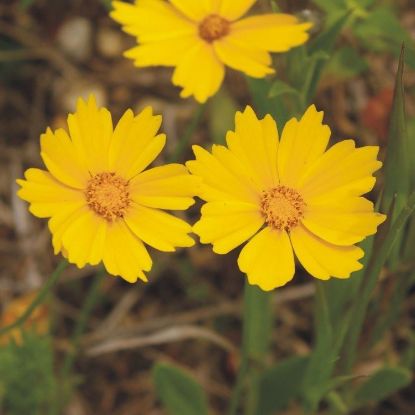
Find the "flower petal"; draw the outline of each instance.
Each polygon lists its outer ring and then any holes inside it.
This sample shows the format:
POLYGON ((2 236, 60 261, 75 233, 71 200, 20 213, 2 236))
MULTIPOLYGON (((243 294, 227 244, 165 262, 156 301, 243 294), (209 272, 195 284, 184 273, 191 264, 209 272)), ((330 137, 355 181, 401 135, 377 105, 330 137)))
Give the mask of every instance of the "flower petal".
POLYGON ((183 99, 193 95, 196 100, 202 103, 217 92, 223 81, 225 71, 224 66, 217 57, 211 45, 201 40, 199 40, 193 47, 189 49, 187 53, 183 55, 174 72, 172 79, 173 84, 182 87, 181 96, 183 99))
POLYGON ((107 222, 89 209, 87 209, 71 221, 62 233, 62 244, 69 262, 75 264, 80 268, 84 267, 87 263, 92 265, 96 265, 102 260, 103 256, 107 229, 107 222))
POLYGON ((84 189, 89 177, 88 168, 71 140, 67 134, 63 129, 58 129, 53 133, 49 127, 46 132, 42 134, 40 140, 41 152, 41 156, 47 168, 55 179, 68 186, 78 189, 84 189))
POLYGON ((199 42, 197 35, 187 35, 184 36, 160 40, 142 44, 128 50, 124 54, 124 56, 133 60, 136 67, 159 66, 175 66, 179 64, 182 59, 183 55, 187 53, 195 44, 199 42))
POLYGON ((206 2, 202 1, 188 0, 169 0, 169 2, 188 18, 194 21, 198 22, 203 19, 206 15, 210 13, 210 11, 207 6, 206 2))
POLYGON ((36 216, 44 218, 52 216, 58 212, 68 203, 75 202, 81 204, 86 204, 84 193, 69 187, 56 180, 49 172, 34 168, 30 168, 25 173, 25 180, 16 180, 21 187, 17 193, 20 198, 30 203, 30 212, 36 216))
POLYGON ((258 206, 250 203, 234 202, 224 201, 226 202, 208 202, 203 205, 201 211, 202 215, 200 220, 194 225, 193 230, 199 236, 202 243, 213 243, 213 251, 219 254, 226 254, 247 240, 259 230, 263 224, 264 220, 258 209, 258 206))
POLYGON ((357 261, 363 257, 364 253, 358 246, 338 246, 327 242, 314 235, 301 225, 300 225, 290 231, 290 236, 295 253, 301 263, 308 273, 318 279, 326 280, 331 277, 342 278, 349 278, 351 273, 362 268, 362 264, 357 261))
POLYGON ((374 208, 372 203, 366 199, 361 197, 351 197, 346 199, 335 199, 312 204, 307 206, 307 212, 302 222, 307 229, 325 241, 338 245, 351 245, 361 241, 367 236, 376 233, 378 226, 386 219, 385 215, 374 212, 374 208))
POLYGON ((194 204, 193 196, 196 194, 197 186, 200 182, 199 178, 190 175, 186 167, 180 164, 169 164, 163 166, 152 168, 141 173, 131 180, 130 185, 132 199, 137 203, 148 207, 166 209, 183 210, 194 204))
POLYGON ((242 250, 238 259, 238 264, 241 271, 247 274, 247 277, 250 284, 257 285, 264 291, 269 291, 273 289, 284 285, 294 277, 295 269, 294 256, 289 237, 285 231, 275 231, 266 226, 262 231, 252 238, 242 250))
POLYGON ((321 198, 342 198, 345 196, 357 196, 366 193, 372 189, 375 183, 375 178, 371 175, 382 166, 381 162, 377 160, 377 155, 380 147, 375 146, 367 146, 356 149, 355 144, 353 140, 344 140, 334 145, 315 162, 305 173, 299 184, 302 194, 305 196, 307 203, 311 203, 312 199, 316 201, 321 198))
POLYGON ((235 118, 235 132, 229 131, 226 137, 227 145, 232 152, 242 163, 243 168, 250 177, 252 177, 257 185, 261 189, 275 187, 278 183, 277 158, 278 144, 279 140, 277 127, 275 122, 269 114, 263 120, 258 120, 252 108, 248 106, 243 113, 237 112, 235 118))
POLYGON ((318 112, 313 104, 308 109, 303 116, 300 121, 294 118, 287 122, 283 130, 280 144, 278 152, 278 169, 281 183, 288 186, 297 187, 300 180, 307 170, 309 166, 319 158, 324 152, 328 144, 331 132, 328 126, 322 124, 323 112, 318 112))
MULTIPOLYGON (((110 112, 105 108, 98 108, 95 98, 92 94, 86 102, 82 98, 78 99, 76 113, 68 115, 68 125, 71 139, 83 164, 88 167, 89 172, 93 174, 108 170, 109 164, 108 154, 113 132, 113 126, 110 112)), ((75 170, 74 166, 71 167, 75 170)))
POLYGON ((127 111, 120 120, 115 128, 109 153, 109 166, 111 171, 115 171, 125 178, 130 179, 138 174, 142 171, 157 157, 164 147, 166 139, 165 134, 155 136, 161 124, 161 116, 154 116, 151 107, 146 107, 141 113, 135 116, 131 110, 127 111))
POLYGON ((141 239, 149 245, 161 251, 175 251, 176 247, 189 247, 194 245, 194 240, 187 234, 191 232, 191 227, 188 223, 165 212, 134 204, 125 219, 130 229, 141 239))
POLYGON ((202 178, 198 196, 207 201, 237 201, 257 204, 259 196, 257 191, 253 188, 251 183, 244 180, 244 178, 239 176, 238 171, 233 171, 231 166, 226 165, 213 154, 210 153, 199 146, 193 146, 193 150, 196 158, 196 160, 187 161, 186 165, 191 173, 202 178))
POLYGON ((220 0, 220 3, 218 13, 222 16, 232 21, 238 19, 242 16, 248 12, 248 11, 253 5, 258 0, 237 0, 239 1, 231 0, 220 0))
MULTIPOLYGON (((307 30, 313 25, 309 23, 300 23, 296 17, 288 14, 279 14, 275 13, 248 17, 232 24, 232 29, 229 38, 238 43, 243 43, 248 47, 261 49, 273 52, 285 52, 292 48, 300 45, 306 42, 309 37, 307 30)), ((230 0, 228 0, 229 3, 240 3, 230 0)))
POLYGON ((138 278, 144 281, 148 281, 143 271, 150 271, 152 264, 151 258, 142 242, 132 232, 123 220, 119 220, 108 225, 106 241, 103 260, 106 270, 112 275, 121 277, 125 280, 131 283, 136 282, 138 278))
POLYGON ((158 0, 140 0, 133 4, 114 0, 112 4, 114 9, 110 14, 113 19, 122 25, 125 32, 138 38, 141 43, 151 42, 180 37, 196 33, 197 26, 170 4, 164 1, 158 0))
POLYGON ((270 66, 272 62, 271 57, 268 52, 260 48, 247 46, 245 42, 241 41, 230 36, 227 36, 214 42, 213 45, 215 51, 218 57, 223 63, 232 68, 243 72, 249 76, 256 78, 262 78, 275 72, 270 66))

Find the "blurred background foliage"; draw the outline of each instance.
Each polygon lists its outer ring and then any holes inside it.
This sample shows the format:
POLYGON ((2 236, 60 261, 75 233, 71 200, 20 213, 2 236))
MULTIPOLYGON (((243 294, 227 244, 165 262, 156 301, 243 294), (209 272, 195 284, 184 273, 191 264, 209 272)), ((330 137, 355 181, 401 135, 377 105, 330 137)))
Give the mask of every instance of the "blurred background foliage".
MULTIPOLYGON (((45 222, 30 217, 25 204, 16 198, 14 181, 27 166, 39 165, 39 135, 49 125, 54 128, 64 126, 67 113, 74 110, 76 98, 93 92, 101 105, 109 106, 116 120, 128 106, 136 111, 149 104, 163 116, 163 128, 169 139, 165 160, 185 161, 190 156, 188 144, 223 143, 227 129, 233 128, 235 111, 253 102, 258 113, 272 113, 281 128, 289 117, 300 114, 311 101, 325 111, 325 120, 333 128, 333 139, 355 138, 360 145, 379 144, 386 167, 371 198, 395 219, 379 235, 364 242, 368 267, 346 281, 333 281, 317 287, 303 271, 298 272, 294 283, 273 293, 269 303, 262 302, 261 293, 252 291, 250 301, 274 310, 272 323, 259 312, 248 323, 252 363, 246 415, 303 414, 409 415, 415 412, 413 371, 415 362, 414 308, 415 260, 415 220, 405 221, 411 212, 407 208, 415 182, 415 6, 412 0, 259 0, 255 6, 258 12, 285 11, 315 22, 311 42, 284 55, 274 57, 279 76, 263 80, 248 79, 230 70, 222 90, 204 106, 178 99, 178 92, 170 83, 171 70, 159 68, 137 70, 121 55, 132 43, 108 17, 109 0, 2 0, 0 4, 0 280, 1 327, 7 326, 23 313, 56 265, 45 222), (399 65, 402 41, 406 46, 399 65)), ((44 306, 39 307, 22 326, 0 337, 0 413, 7 415, 86 415, 94 413, 117 415, 197 415, 225 413, 239 363, 238 347, 242 338, 240 321, 244 278, 235 267, 236 254, 216 257, 209 248, 201 245, 173 256, 154 252, 156 266, 150 274, 150 283, 132 285, 102 275, 93 268, 68 267, 44 306)), ((197 219, 197 206, 189 212, 191 220, 197 219)))

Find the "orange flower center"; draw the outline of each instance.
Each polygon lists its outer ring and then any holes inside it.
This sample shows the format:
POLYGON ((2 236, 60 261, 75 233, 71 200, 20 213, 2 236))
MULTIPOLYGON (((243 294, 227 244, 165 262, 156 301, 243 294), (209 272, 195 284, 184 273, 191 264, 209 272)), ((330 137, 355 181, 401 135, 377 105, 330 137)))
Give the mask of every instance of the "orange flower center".
POLYGON ((88 206, 97 214, 105 219, 109 222, 113 222, 118 219, 123 218, 131 202, 128 181, 118 176, 112 172, 103 172, 95 175, 88 181, 85 193, 88 206))
POLYGON ((230 22, 222 17, 216 14, 211 14, 206 17, 199 25, 199 34, 201 38, 210 43, 221 38, 225 36, 229 33, 230 29, 230 22))
POLYGON ((306 205, 301 195, 295 190, 289 187, 283 185, 279 185, 271 189, 267 190, 262 193, 260 204, 261 210, 267 224, 272 228, 278 230, 284 230, 288 231, 299 224, 300 221, 304 216, 306 205))

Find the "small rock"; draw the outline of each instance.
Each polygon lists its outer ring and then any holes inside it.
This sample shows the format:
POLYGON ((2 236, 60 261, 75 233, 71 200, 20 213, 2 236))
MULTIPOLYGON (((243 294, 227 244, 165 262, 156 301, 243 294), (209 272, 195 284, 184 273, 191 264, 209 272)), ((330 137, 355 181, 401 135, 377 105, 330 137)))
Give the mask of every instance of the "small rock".
POLYGON ((64 23, 60 28, 57 35, 57 40, 58 44, 65 53, 78 62, 82 62, 87 60, 91 54, 92 48, 92 25, 90 21, 83 17, 75 17, 64 23))
POLYGON ((124 49, 121 33, 109 28, 104 27, 99 30, 97 34, 97 49, 101 55, 107 58, 112 58, 121 56, 125 48, 124 49))

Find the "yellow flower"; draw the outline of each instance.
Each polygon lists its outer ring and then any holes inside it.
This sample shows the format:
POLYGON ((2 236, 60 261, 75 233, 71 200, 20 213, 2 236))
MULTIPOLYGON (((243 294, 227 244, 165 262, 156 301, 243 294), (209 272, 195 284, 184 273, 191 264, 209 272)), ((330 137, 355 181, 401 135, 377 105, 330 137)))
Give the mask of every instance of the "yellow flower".
POLYGON ((173 84, 182 87, 181 97, 186 98, 193 95, 199 102, 203 102, 216 93, 223 81, 225 72, 225 65, 243 72, 251 77, 260 78, 272 73, 270 52, 284 52, 307 41, 308 37, 306 30, 311 27, 311 23, 300 23, 295 16, 284 14, 267 14, 240 19, 257 0, 171 0, 167 2, 163 0, 136 0, 134 5, 118 1, 113 2, 114 11, 110 14, 113 19, 122 24, 125 32, 135 37, 140 45, 127 51, 124 56, 134 60, 136 67, 161 66, 176 67, 172 79, 173 84))
POLYGON ((312 276, 324 280, 331 277, 348 278, 353 271, 359 270, 362 266, 358 261, 365 253, 354 244, 375 233, 378 225, 385 220, 385 216, 374 212, 373 203, 360 196, 373 188, 376 179, 371 175, 382 166, 377 159, 378 147, 372 146, 356 148, 353 140, 343 140, 327 150, 330 134, 330 128, 322 123, 323 114, 312 105, 299 121, 293 117, 285 126, 280 140, 275 122, 270 115, 259 121, 250 106, 242 113, 236 113, 236 129, 227 133, 227 147, 214 145, 211 153, 194 145, 195 160, 186 163, 192 173, 203 178, 200 197, 207 202, 202 206, 202 217, 194 226, 194 232, 200 236, 202 243, 212 243, 214 252, 225 254, 249 239, 238 257, 238 266, 247 276, 250 283, 258 285, 265 291, 284 285, 293 278, 295 271, 294 252, 299 261, 312 276))
POLYGON ((170 164, 143 171, 159 155, 165 144, 166 138, 164 134, 156 135, 161 123, 161 116, 154 116, 149 106, 136 117, 130 109, 126 111, 114 129, 109 111, 104 108, 98 108, 92 95, 87 102, 79 99, 76 113, 68 116, 69 135, 63 128, 52 132, 49 128, 41 137, 41 155, 48 171, 31 168, 25 172, 25 180, 17 180, 21 188, 18 192, 19 196, 30 203, 30 211, 37 217, 50 218, 49 223, 55 254, 61 252, 71 262, 82 268, 87 264, 96 265, 102 261, 110 274, 120 276, 130 282, 135 282, 138 278, 147 281, 144 271, 151 270, 152 261, 143 242, 161 251, 174 251, 176 247, 189 247, 195 243, 187 234, 192 230, 189 224, 159 209, 171 209, 184 210, 194 203, 193 196, 197 178, 192 177, 182 164, 170 164))

